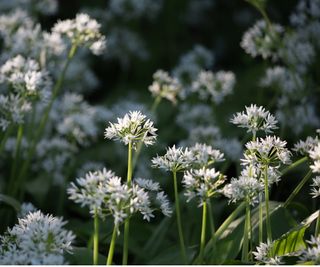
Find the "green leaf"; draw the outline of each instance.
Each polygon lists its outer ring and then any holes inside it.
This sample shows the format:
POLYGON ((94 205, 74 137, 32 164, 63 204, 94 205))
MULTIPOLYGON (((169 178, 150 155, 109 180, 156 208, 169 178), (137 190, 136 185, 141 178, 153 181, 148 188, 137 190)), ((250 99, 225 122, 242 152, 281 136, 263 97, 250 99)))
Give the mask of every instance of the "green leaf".
POLYGON ((12 197, 2 194, 0 194, 0 202, 2 202, 14 208, 16 212, 19 212, 20 210, 20 204, 17 200, 12 197))
POLYGON ((265 9, 267 1, 268 0, 245 0, 248 2, 252 5, 258 9, 265 9))
POLYGON ((311 224, 314 221, 318 218, 319 212, 319 210, 311 215, 297 226, 285 234, 275 241, 275 242, 272 249, 272 255, 276 256, 280 256, 287 255, 293 252, 306 248, 306 245, 304 241, 304 235, 306 230, 311 224))

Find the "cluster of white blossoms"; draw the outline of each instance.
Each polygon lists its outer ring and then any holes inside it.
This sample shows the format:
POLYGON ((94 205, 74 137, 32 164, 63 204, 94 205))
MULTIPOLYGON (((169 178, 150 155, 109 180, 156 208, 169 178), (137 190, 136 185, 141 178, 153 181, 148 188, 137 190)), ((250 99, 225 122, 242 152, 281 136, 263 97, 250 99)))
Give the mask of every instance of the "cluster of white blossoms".
POLYGON ((32 1, 20 0, 10 0, 12 1, 7 1, 3 3, 1 3, 0 8, 1 12, 6 12, 13 9, 17 7, 17 6, 22 9, 28 11, 28 13, 39 13, 43 15, 52 15, 56 13, 58 8, 58 1, 56 0, 36 0, 32 1))
POLYGON ((225 180, 225 176, 218 171, 215 170, 215 168, 209 168, 203 167, 199 169, 193 169, 185 171, 182 181, 182 183, 185 189, 185 195, 187 198, 187 202, 196 197, 199 198, 199 205, 201 206, 205 201, 213 196, 218 193, 218 188, 223 184, 225 180))
POLYGON ((168 216, 172 213, 169 202, 167 197, 161 189, 159 184, 145 179, 140 178, 133 181, 130 185, 121 182, 121 178, 116 176, 113 172, 104 168, 100 171, 90 172, 86 174, 85 178, 78 178, 75 183, 72 182, 68 190, 69 198, 82 206, 88 206, 91 214, 97 213, 102 219, 109 215, 113 215, 114 223, 118 227, 127 218, 137 213, 141 213, 144 219, 149 221, 153 216, 153 211, 157 209, 156 206, 159 206, 159 208, 164 215, 168 216))
POLYGON ((34 60, 30 59, 26 59, 20 55, 19 55, 5 62, 0 69, 0 83, 5 83, 9 86, 13 88, 14 92, 24 97, 37 97, 43 100, 49 99, 51 90, 52 82, 48 74, 45 70, 41 70, 39 64, 34 60))
POLYGON ((25 202, 21 204, 20 209, 17 215, 18 218, 23 218, 27 216, 30 212, 32 213, 37 211, 37 209, 32 203, 28 202, 25 202))
POLYGON ((201 99, 207 99, 210 97, 213 102, 217 104, 220 104, 226 96, 232 93, 236 82, 234 73, 229 71, 218 71, 217 73, 213 73, 210 71, 201 71, 198 76, 196 80, 192 84, 192 91, 198 93, 201 99))
POLYGON ((317 177, 313 178, 313 183, 311 184, 312 188, 311 190, 311 194, 313 198, 316 198, 320 196, 320 176, 315 176, 317 177))
POLYGON ((259 164, 262 166, 269 165, 274 166, 278 166, 282 163, 283 164, 290 164, 291 160, 290 161, 291 153, 286 147, 287 142, 279 139, 281 138, 274 136, 267 136, 264 138, 259 138, 255 141, 251 141, 246 144, 247 151, 244 155, 244 159, 242 159, 243 165, 252 164, 259 164))
POLYGON ((30 213, 23 219, 18 219, 18 224, 9 230, 1 237, 0 248, 0 264, 29 265, 57 265, 66 264, 64 257, 64 253, 71 253, 73 249, 71 245, 75 237, 72 232, 64 229, 66 223, 60 218, 53 217, 52 215, 45 215, 39 211, 30 213))
POLYGON ((172 147, 167 148, 166 153, 162 156, 158 156, 153 158, 152 161, 152 167, 167 170, 165 171, 178 172, 183 171, 189 168, 191 165, 193 158, 193 153, 187 148, 180 147, 176 148, 175 145, 172 147))
POLYGON ((118 118, 118 123, 110 123, 109 127, 105 128, 105 138, 111 139, 118 140, 122 142, 127 146, 130 142, 135 150, 138 142, 143 142, 146 146, 154 144, 157 135, 156 134, 157 129, 153 126, 153 122, 148 119, 139 111, 131 111, 122 118, 118 118))
POLYGON ((258 20, 255 25, 251 28, 244 34, 241 42, 241 46, 245 51, 245 52, 249 54, 253 57, 261 56, 265 59, 270 58, 274 60, 279 57, 278 52, 279 38, 281 34, 282 34, 284 30, 282 26, 277 24, 272 24, 270 29, 267 24, 264 20, 258 20))
POLYGON ((236 113, 231 120, 231 124, 232 123, 239 126, 239 127, 246 128, 248 133, 249 132, 255 134, 259 131, 264 131, 265 133, 269 133, 273 132, 273 130, 278 128, 277 125, 277 121, 273 115, 268 111, 266 111, 264 107, 255 105, 256 104, 251 104, 249 107, 245 107, 246 111, 236 113))
POLYGON ((311 236, 311 239, 306 242, 309 244, 309 247, 302 251, 300 257, 299 256, 300 262, 301 263, 303 263, 308 262, 310 265, 310 261, 311 262, 316 265, 319 265, 320 263, 320 236, 318 235, 317 237, 313 236, 311 236))
POLYGON ((154 78, 153 84, 149 86, 149 90, 152 94, 153 97, 156 97, 165 98, 170 101, 175 105, 177 101, 177 97, 182 89, 181 85, 177 79, 175 78, 170 77, 168 73, 162 70, 157 70, 153 75, 153 80, 154 78))
POLYGON ((320 173, 320 144, 318 141, 318 144, 314 146, 310 151, 309 149, 309 157, 313 160, 313 164, 310 167, 314 173, 320 173))
POLYGON ((258 262, 263 263, 267 265, 278 265, 283 264, 282 259, 282 257, 278 256, 272 256, 270 255, 272 251, 273 245, 275 243, 260 243, 256 248, 257 251, 252 252, 255 258, 258 262))
POLYGON ((224 160, 224 155, 220 150, 216 149, 215 149, 211 146, 205 144, 197 143, 194 146, 190 147, 190 151, 192 154, 192 165, 193 167, 197 167, 201 166, 207 167, 217 162, 225 161, 224 160))
POLYGON ((61 21, 61 20, 56 23, 52 29, 52 32, 59 34, 68 38, 73 45, 78 46, 82 46, 89 47, 93 54, 98 55, 102 54, 106 47, 106 38, 100 32, 101 25, 95 20, 91 18, 86 14, 81 13, 76 15, 75 19, 69 19, 61 21))
POLYGON ((317 145, 320 141, 318 137, 319 136, 313 137, 309 136, 303 141, 304 140, 299 140, 294 146, 293 151, 294 151, 304 156, 309 155, 309 151, 313 150, 317 145))

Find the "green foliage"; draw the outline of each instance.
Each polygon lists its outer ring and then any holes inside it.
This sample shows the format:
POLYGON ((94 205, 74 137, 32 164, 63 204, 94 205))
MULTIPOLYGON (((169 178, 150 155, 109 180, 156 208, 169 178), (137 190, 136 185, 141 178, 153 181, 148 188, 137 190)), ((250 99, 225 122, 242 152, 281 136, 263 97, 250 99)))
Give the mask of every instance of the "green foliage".
POLYGON ((0 195, 0 204, 1 206, 1 202, 12 207, 17 212, 21 211, 20 210, 20 203, 14 198, 7 195, 1 194, 0 195))

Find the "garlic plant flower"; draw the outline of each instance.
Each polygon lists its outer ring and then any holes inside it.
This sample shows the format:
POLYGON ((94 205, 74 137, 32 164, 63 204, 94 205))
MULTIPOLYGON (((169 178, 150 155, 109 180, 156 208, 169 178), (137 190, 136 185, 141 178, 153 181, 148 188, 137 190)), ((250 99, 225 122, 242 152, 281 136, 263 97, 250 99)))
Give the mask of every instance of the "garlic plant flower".
POLYGON ((237 125, 242 128, 247 128, 247 132, 251 132, 251 133, 255 134, 259 131, 263 131, 267 133, 272 133, 274 129, 277 129, 277 121, 273 115, 268 112, 270 111, 266 111, 264 107, 260 106, 256 106, 255 104, 251 104, 249 107, 245 107, 246 110, 244 112, 240 112, 236 113, 230 121, 234 124, 237 125))
POLYGON ((206 166, 206 167, 218 162, 224 161, 224 154, 222 153, 217 149, 215 149, 211 146, 204 144, 196 143, 195 145, 189 148, 193 158, 192 163, 193 166, 196 167, 195 166, 199 167, 206 166))
POLYGON ((154 144, 156 139, 156 133, 157 129, 153 126, 153 122, 148 119, 139 111, 131 111, 122 118, 118 118, 118 123, 110 123, 109 127, 105 128, 105 138, 111 139, 118 140, 122 142, 127 146, 130 142, 135 150, 138 142, 143 142, 146 146, 154 144))
POLYGON ((64 257, 64 252, 71 253, 72 251, 72 247, 71 245, 75 237, 72 232, 64 229, 66 223, 60 218, 54 217, 51 215, 45 215, 39 211, 30 213, 23 219, 18 219, 18 223, 12 228, 7 230, 3 237, 1 235, 0 248, 0 264, 9 265, 9 264, 20 265, 57 265, 66 264, 64 257))
POLYGON ((318 137, 319 136, 313 137, 308 136, 305 141, 301 140, 298 141, 294 146, 293 151, 294 151, 304 156, 305 156, 309 155, 309 151, 313 150, 320 141, 318 137))
POLYGON ((320 196, 320 176, 316 176, 318 177, 313 178, 313 183, 311 185, 312 189, 311 190, 311 194, 313 198, 316 198, 320 196))
POLYGON ((315 236, 311 236, 311 239, 306 242, 309 244, 309 247, 302 251, 300 258, 300 263, 309 262, 313 262, 313 264, 318 265, 320 264, 320 236, 316 237, 315 236))
POLYGON ((53 26, 52 31, 53 32, 67 37, 73 45, 79 46, 83 46, 87 47, 91 50, 93 54, 98 55, 102 54, 106 47, 106 38, 101 34, 100 30, 101 26, 96 20, 91 18, 86 14, 81 13, 76 15, 75 19, 70 19, 59 21, 53 26))
POLYGON ((200 169, 191 169, 190 171, 186 171, 183 176, 182 183, 185 189, 185 195, 187 198, 187 202, 194 198, 198 198, 199 202, 199 207, 208 199, 218 193, 218 188, 223 184, 225 180, 225 176, 220 173, 213 168, 208 169, 208 168, 203 167, 200 169))
POLYGON ((174 144, 174 146, 170 148, 167 148, 165 155, 161 156, 154 157, 152 160, 152 167, 166 170, 167 171, 176 172, 183 171, 189 168, 190 167, 193 160, 193 156, 191 151, 187 148, 181 148, 183 147, 176 148, 174 144))
POLYGON ((267 265, 278 265, 283 264, 282 259, 282 257, 276 256, 274 257, 270 256, 270 252, 272 251, 273 243, 260 243, 256 248, 257 251, 252 252, 254 256, 257 261, 263 263, 267 265))
POLYGON ((309 151, 309 157, 313 160, 313 164, 310 167, 314 173, 320 173, 320 144, 318 141, 318 143, 314 148, 309 151))
POLYGON ((152 94, 153 97, 156 97, 165 98, 175 104, 177 103, 177 97, 182 89, 181 85, 177 79, 175 78, 170 77, 168 73, 162 70, 157 70, 153 75, 153 80, 154 78, 153 84, 149 86, 149 90, 152 94))

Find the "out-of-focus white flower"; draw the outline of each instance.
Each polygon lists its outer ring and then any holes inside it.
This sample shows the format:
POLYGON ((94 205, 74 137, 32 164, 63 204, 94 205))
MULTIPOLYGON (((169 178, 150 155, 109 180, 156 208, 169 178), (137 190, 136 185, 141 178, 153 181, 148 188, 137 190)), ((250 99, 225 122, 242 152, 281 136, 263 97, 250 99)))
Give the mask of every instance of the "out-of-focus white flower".
POLYGON ((182 88, 178 80, 175 78, 170 77, 168 73, 162 70, 157 70, 153 75, 153 80, 154 78, 153 84, 149 86, 149 90, 152 94, 153 97, 156 97, 165 98, 170 101, 174 104, 176 104, 177 100, 178 99, 176 99, 182 89, 182 88))
POLYGON ((318 137, 319 136, 314 137, 308 136, 305 141, 301 140, 298 141, 294 146, 293 150, 302 155, 308 155, 309 153, 309 151, 313 150, 315 147, 320 141, 318 137))
POLYGON ((161 156, 154 157, 152 160, 152 167, 166 170, 167 171, 176 172, 183 171, 189 168, 193 160, 193 156, 191 151, 187 148, 181 148, 183 147, 176 148, 175 145, 173 147, 169 147, 166 152, 165 155, 161 156))
POLYGON ((282 257, 276 256, 272 256, 269 254, 273 251, 272 250, 273 243, 260 243, 256 248, 257 251, 252 252, 254 256, 257 261, 263 263, 267 265, 279 265, 283 263, 282 261, 282 257))
POLYGON ((17 215, 18 218, 23 218, 27 216, 30 212, 36 212, 37 210, 37 209, 32 203, 28 202, 25 202, 21 204, 19 213, 17 215))
POLYGON ((251 132, 255 135, 258 131, 263 131, 267 133, 271 133, 273 130, 279 128, 276 126, 277 122, 277 121, 274 116, 264 109, 264 107, 260 106, 259 107, 254 104, 250 104, 252 105, 248 107, 246 105, 246 111, 244 112, 239 112, 235 114, 231 120, 232 121, 230 122, 243 128, 247 128, 247 132, 251 132))
POLYGON ((93 54, 100 55, 105 48, 105 37, 100 32, 101 25, 95 20, 91 18, 86 14, 81 13, 76 15, 75 19, 70 19, 59 21, 53 26, 52 31, 54 33, 60 34, 67 37, 73 45, 78 46, 84 46, 89 47, 93 54))
POLYGON ((65 222, 60 218, 54 217, 51 215, 45 215, 39 211, 30 213, 24 218, 18 220, 18 224, 11 229, 8 229, 4 236, 1 237, 0 248, 0 264, 12 264, 19 265, 23 264, 34 265, 57 265, 66 264, 64 257, 64 252, 71 253, 72 249, 71 245, 75 237, 72 232, 64 229, 65 222))
POLYGON ((187 202, 196 197, 199 201, 200 206, 208 199, 217 193, 218 193, 218 188, 223 184, 225 180, 225 176, 220 173, 213 168, 210 169, 203 167, 200 169, 193 169, 185 172, 183 178, 182 183, 185 189, 185 195, 187 198, 187 202))
POLYGON ((320 196, 320 176, 316 176, 318 177, 313 178, 313 183, 311 185, 312 189, 311 190, 311 194, 313 198, 316 198, 320 196))
POLYGON ((278 53, 278 49, 279 43, 278 45, 280 35, 282 34, 284 30, 282 26, 278 24, 273 24, 271 28, 268 28, 268 26, 264 20, 258 20, 255 25, 251 28, 244 34, 241 42, 241 46, 245 51, 245 52, 249 54, 253 57, 261 56, 265 59, 270 58, 274 60, 279 57, 278 53))
POLYGON ((153 122, 148 119, 139 111, 131 111, 122 118, 118 118, 118 123, 110 123, 109 127, 105 128, 105 138, 111 139, 118 140, 122 142, 127 146, 130 142, 135 150, 137 142, 143 142, 146 146, 154 144, 157 135, 156 134, 157 129, 153 126, 153 122))
POLYGON ((306 242, 309 244, 309 247, 302 251, 300 258, 300 263, 309 262, 314 262, 312 263, 316 265, 320 264, 320 236, 314 237, 316 236, 311 236, 311 239, 306 242))
POLYGON ((229 71, 220 71, 216 73, 212 73, 211 71, 201 71, 198 76, 196 80, 192 84, 192 91, 198 93, 201 99, 208 99, 209 96, 213 102, 217 104, 220 104, 226 96, 232 93, 236 81, 234 73, 229 71))

